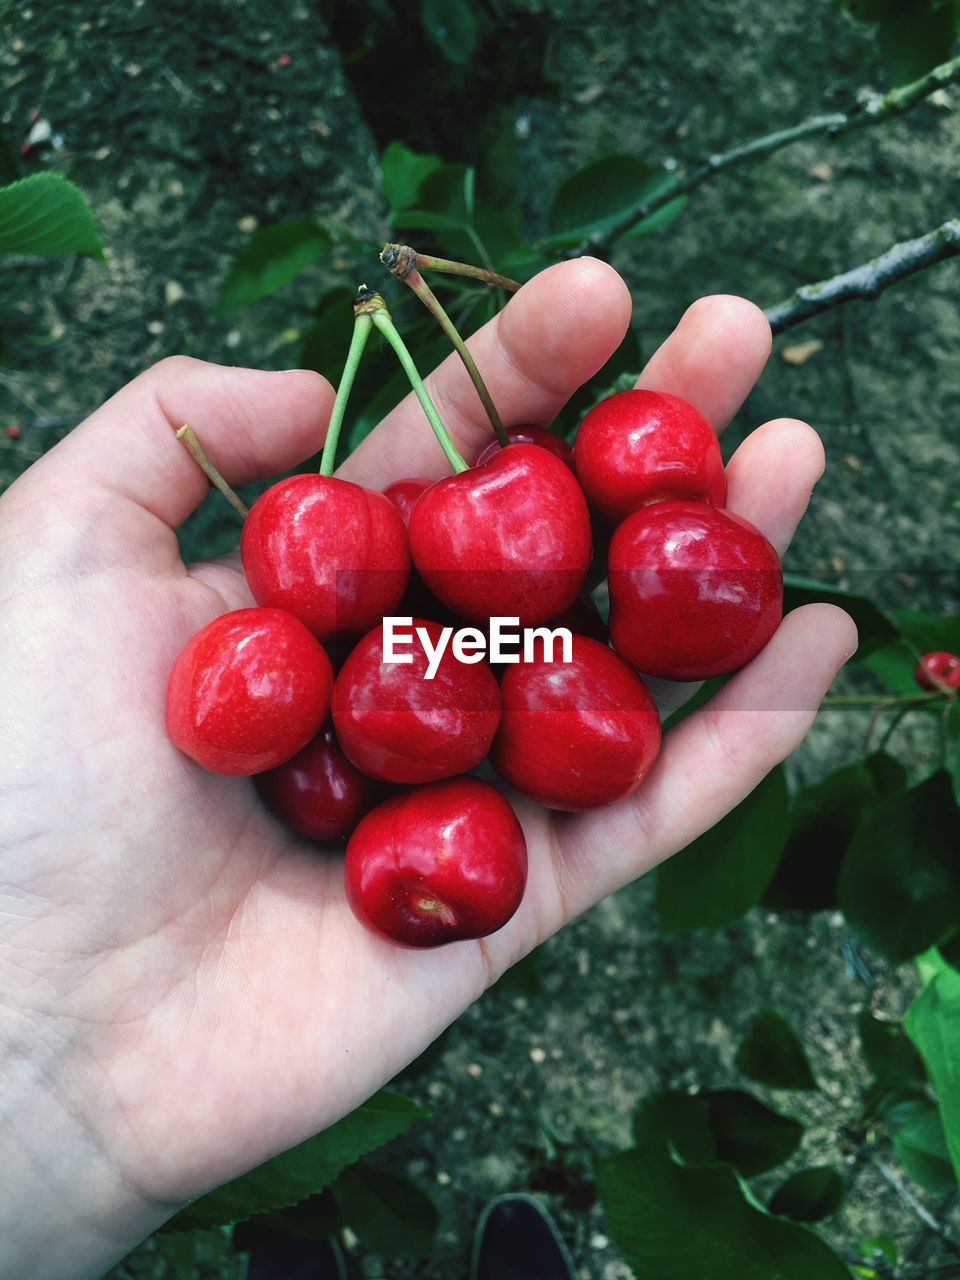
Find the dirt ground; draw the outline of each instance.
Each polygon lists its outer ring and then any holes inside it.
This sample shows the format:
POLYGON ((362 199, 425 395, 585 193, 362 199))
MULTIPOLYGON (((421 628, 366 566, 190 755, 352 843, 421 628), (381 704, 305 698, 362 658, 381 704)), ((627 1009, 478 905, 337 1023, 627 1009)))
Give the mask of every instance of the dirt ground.
MULTIPOLYGON (((348 226, 375 251, 387 233, 375 162, 391 113, 367 120, 319 7, 292 0, 98 0, 9 5, 2 12, 3 137, 16 152, 34 109, 42 109, 64 145, 41 163, 65 171, 87 191, 109 250, 109 262, 0 260, 0 319, 7 363, 0 367, 0 421, 21 426, 20 440, 0 439, 0 486, 142 367, 177 350, 217 361, 283 368, 294 362, 319 288, 339 280, 337 263, 314 269, 275 297, 226 318, 211 309, 232 257, 255 225, 300 215, 348 226)), ((356 1254, 358 1275, 433 1278, 461 1276, 473 1220, 486 1197, 510 1189, 542 1189, 557 1212, 584 1280, 628 1277, 571 1160, 561 1170, 556 1145, 626 1145, 632 1111, 650 1089, 740 1085, 733 1059, 738 1039, 760 1008, 772 1007, 795 1022, 827 1093, 801 1103, 811 1129, 791 1167, 836 1160, 851 1177, 846 1205, 825 1230, 845 1246, 882 1230, 912 1244, 918 1224, 877 1174, 853 1164, 837 1133, 864 1079, 850 1013, 865 1003, 898 1017, 910 996, 912 978, 866 956, 877 983, 872 993, 845 966, 840 919, 780 920, 759 911, 729 930, 661 939, 649 880, 614 896, 541 950, 539 972, 501 986, 460 1019, 438 1063, 404 1088, 433 1106, 434 1118, 415 1127, 383 1157, 418 1178, 443 1212, 439 1262, 389 1265, 356 1254)), ((530 90, 515 86, 499 111, 496 156, 467 136, 456 158, 478 159, 491 187, 507 172, 518 175, 522 216, 535 229, 559 177, 600 154, 624 150, 651 160, 702 156, 732 141, 850 102, 851 93, 885 84, 866 35, 835 6, 803 0, 707 0, 663 6, 654 0, 607 0, 547 6, 524 4, 550 38, 528 49, 530 90)), ((939 609, 951 602, 960 517, 955 505, 960 422, 960 262, 939 265, 873 301, 838 310, 780 339, 768 369, 728 436, 731 448, 752 425, 779 415, 806 417, 824 436, 830 465, 786 565, 803 574, 832 572, 847 586, 867 580, 887 604, 939 609), (783 347, 816 337, 823 345, 801 366, 783 360, 783 347)), ((828 142, 810 141, 706 185, 667 234, 639 240, 613 259, 631 285, 643 348, 650 352, 696 295, 720 290, 742 293, 765 305, 939 223, 957 211, 960 92, 955 87, 900 121, 828 142)), ((790 767, 793 778, 808 780, 856 756, 864 722, 839 711, 824 715, 790 767)), ((220 509, 202 515, 191 536, 220 550, 236 533, 220 509)), ((893 742, 922 768, 932 745, 904 730, 893 742)), ((438 144, 426 123, 402 136, 412 145, 438 144)), ((135 1274, 165 1274, 148 1246, 135 1274)))

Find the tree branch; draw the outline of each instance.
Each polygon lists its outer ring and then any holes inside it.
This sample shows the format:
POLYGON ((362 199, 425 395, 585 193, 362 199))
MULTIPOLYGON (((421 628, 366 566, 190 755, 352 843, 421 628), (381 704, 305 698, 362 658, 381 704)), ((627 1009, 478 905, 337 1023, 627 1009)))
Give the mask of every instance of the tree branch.
POLYGON ((874 94, 847 112, 837 112, 818 115, 791 127, 758 137, 726 151, 713 154, 696 167, 678 172, 658 193, 628 209, 611 224, 585 238, 568 256, 607 251, 616 239, 641 221, 680 196, 692 192, 716 174, 746 161, 762 159, 788 145, 812 136, 825 135, 829 141, 848 131, 871 125, 902 114, 940 88, 960 79, 960 56, 939 65, 914 82, 891 90, 883 95, 874 94))
POLYGON ((896 244, 880 256, 827 280, 801 287, 788 299, 768 309, 766 314, 774 334, 779 334, 808 318, 853 299, 875 297, 896 282, 931 265, 960 254, 960 218, 955 218, 918 238, 896 244))

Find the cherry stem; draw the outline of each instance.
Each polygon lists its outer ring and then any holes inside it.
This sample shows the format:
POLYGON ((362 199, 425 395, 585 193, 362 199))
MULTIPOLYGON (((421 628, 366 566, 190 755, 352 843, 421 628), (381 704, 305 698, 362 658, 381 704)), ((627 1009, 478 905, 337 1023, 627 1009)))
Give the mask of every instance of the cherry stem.
POLYGON ((370 314, 373 323, 392 348, 409 380, 412 388, 421 405, 443 451, 455 473, 461 473, 471 469, 453 443, 426 389, 410 353, 396 327, 380 295, 371 295, 370 314))
POLYGON ((354 303, 355 320, 351 341, 327 430, 319 469, 322 476, 329 476, 333 473, 338 443, 347 404, 364 349, 373 325, 372 316, 364 309, 369 292, 363 285, 354 303))
POLYGON ((491 286, 499 287, 511 293, 517 292, 521 287, 521 283, 493 271, 468 264, 419 253, 413 247, 388 242, 379 256, 384 266, 400 279, 404 279, 413 269, 432 270, 448 274, 462 276, 481 281, 491 286))
POLYGON ((213 487, 217 489, 240 516, 243 520, 249 515, 249 509, 210 460, 192 428, 185 424, 175 431, 176 437, 185 448, 208 479, 213 487))

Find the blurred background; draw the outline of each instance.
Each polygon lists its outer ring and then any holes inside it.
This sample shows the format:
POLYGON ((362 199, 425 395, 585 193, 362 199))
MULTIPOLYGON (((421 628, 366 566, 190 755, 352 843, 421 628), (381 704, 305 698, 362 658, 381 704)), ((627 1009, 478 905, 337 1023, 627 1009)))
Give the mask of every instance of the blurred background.
MULTIPOLYGON (((107 257, 0 257, 0 487, 141 369, 171 352, 272 369, 310 363, 336 382, 350 332, 348 295, 361 279, 382 288, 427 368, 443 351, 376 257, 386 239, 491 261, 521 278, 577 244, 576 217, 557 213, 558 194, 583 167, 618 156, 587 185, 659 182, 687 164, 821 112, 844 111, 950 57, 954 37, 951 5, 873 3, 852 9, 826 0, 651 0, 311 3, 300 0, 74 0, 69 4, 20 1, 2 6, 2 179, 59 171, 83 189, 99 228, 107 257), (279 252, 256 234, 277 223, 294 224, 279 252), (907 41, 889 17, 909 10, 916 22, 907 41), (259 290, 272 265, 282 288, 259 290)), ((869 1075, 853 1041, 851 1012, 865 1005, 899 1019, 915 979, 874 956, 853 960, 840 913, 776 914, 763 905, 723 929, 663 934, 649 879, 610 898, 502 981, 399 1086, 434 1112, 381 1154, 383 1165, 429 1195, 439 1215, 432 1260, 390 1259, 391 1241, 347 1236, 357 1276, 461 1276, 472 1222, 485 1198, 510 1189, 544 1192, 574 1252, 582 1280, 619 1280, 632 1274, 609 1235, 587 1164, 590 1149, 626 1146, 637 1101, 655 1091, 743 1086, 736 1049, 760 1010, 775 1009, 799 1032, 822 1086, 792 1104, 807 1127, 800 1163, 840 1167, 847 1196, 821 1229, 838 1246, 885 1232, 914 1247, 923 1224, 871 1164, 859 1162, 844 1122, 869 1075)), ((781 414, 808 419, 825 440, 829 467, 786 565, 795 574, 870 593, 886 607, 955 608, 960 430, 960 262, 923 271, 874 299, 831 310, 779 337, 767 371, 723 442, 726 455, 752 426, 781 414)), ((829 140, 825 132, 714 177, 643 233, 601 246, 634 293, 632 334, 578 411, 620 375, 637 370, 695 297, 715 291, 741 293, 765 307, 954 217, 960 192, 960 87, 946 86, 900 117, 829 140)), ((117 1276, 237 1275, 227 1232, 149 1241, 117 1276)), ((793 787, 855 758, 865 722, 833 710, 787 769, 793 787)), ((217 500, 206 503, 183 535, 188 553, 223 551, 238 542, 237 519, 217 500)), ((358 393, 353 440, 402 392, 384 359, 358 393)), ((937 749, 929 734, 903 725, 891 741, 922 776, 937 749)), ((445 292, 467 333, 484 320, 495 296, 445 292)), ((604 232, 607 205, 587 218, 604 232)))

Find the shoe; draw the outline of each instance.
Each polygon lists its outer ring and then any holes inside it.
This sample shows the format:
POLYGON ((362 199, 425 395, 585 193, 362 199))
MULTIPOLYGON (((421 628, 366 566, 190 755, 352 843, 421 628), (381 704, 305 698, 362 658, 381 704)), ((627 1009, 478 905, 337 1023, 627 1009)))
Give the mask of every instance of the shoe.
POLYGON ((254 1249, 250 1254, 244 1280, 347 1280, 346 1264, 340 1246, 334 1241, 309 1240, 293 1235, 282 1235, 272 1242, 254 1249))
POLYGON ((573 1261, 554 1223, 544 1208, 529 1195, 505 1195, 490 1201, 482 1213, 476 1228, 471 1263, 470 1280, 574 1280, 574 1266, 573 1261))

